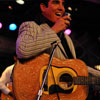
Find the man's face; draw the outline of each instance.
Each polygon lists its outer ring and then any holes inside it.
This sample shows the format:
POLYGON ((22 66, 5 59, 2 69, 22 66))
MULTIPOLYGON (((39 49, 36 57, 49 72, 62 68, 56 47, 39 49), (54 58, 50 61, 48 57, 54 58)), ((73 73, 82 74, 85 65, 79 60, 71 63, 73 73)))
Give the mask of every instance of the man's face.
POLYGON ((46 18, 54 23, 60 18, 62 17, 65 11, 64 4, 65 4, 64 0, 49 0, 48 5, 48 7, 45 6, 43 11, 42 12, 42 13, 46 18))

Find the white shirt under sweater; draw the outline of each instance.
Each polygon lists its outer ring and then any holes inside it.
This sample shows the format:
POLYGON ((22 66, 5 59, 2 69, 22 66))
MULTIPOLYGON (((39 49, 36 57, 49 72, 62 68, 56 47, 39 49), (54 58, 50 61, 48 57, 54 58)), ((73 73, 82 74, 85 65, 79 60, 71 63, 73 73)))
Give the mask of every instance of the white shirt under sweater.
POLYGON ((7 88, 7 84, 11 84, 12 83, 11 76, 14 65, 15 64, 13 64, 9 66, 5 69, 0 78, 0 89, 3 93, 7 95, 8 93, 9 95, 10 90, 11 89, 7 88))

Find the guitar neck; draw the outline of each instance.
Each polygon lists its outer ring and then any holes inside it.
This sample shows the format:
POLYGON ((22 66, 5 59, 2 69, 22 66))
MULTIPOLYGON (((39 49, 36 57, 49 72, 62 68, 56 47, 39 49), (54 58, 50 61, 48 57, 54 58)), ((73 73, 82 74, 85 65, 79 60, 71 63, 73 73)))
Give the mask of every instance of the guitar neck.
POLYGON ((79 76, 77 77, 73 77, 74 84, 77 85, 91 85, 100 84, 100 78, 98 77, 87 77, 83 76, 79 76))

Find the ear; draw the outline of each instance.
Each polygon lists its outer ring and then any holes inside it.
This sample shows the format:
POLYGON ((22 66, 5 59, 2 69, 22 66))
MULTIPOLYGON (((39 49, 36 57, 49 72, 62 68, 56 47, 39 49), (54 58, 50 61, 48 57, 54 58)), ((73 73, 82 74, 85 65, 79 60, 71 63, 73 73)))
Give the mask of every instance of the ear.
POLYGON ((44 12, 46 7, 45 4, 41 3, 40 6, 41 11, 44 12))

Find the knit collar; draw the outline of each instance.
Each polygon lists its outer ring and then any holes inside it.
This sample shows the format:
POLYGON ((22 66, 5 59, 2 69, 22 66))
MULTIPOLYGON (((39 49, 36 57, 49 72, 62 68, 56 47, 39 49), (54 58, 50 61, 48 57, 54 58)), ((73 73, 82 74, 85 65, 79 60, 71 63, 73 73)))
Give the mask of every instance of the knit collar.
POLYGON ((42 24, 46 23, 51 27, 55 24, 49 20, 41 14, 37 15, 37 16, 34 21, 39 25, 42 24))

